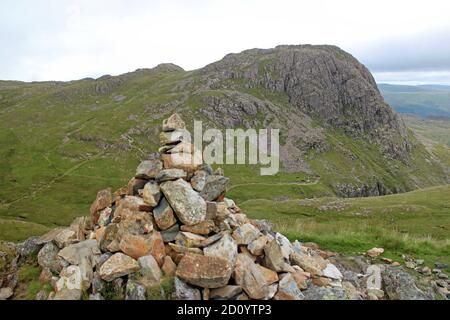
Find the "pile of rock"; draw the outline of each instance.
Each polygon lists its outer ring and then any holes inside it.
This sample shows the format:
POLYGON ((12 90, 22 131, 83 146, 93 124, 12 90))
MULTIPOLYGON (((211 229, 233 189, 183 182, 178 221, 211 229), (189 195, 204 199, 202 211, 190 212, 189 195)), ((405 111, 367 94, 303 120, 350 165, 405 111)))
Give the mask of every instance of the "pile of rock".
MULTIPOLYGON (((249 219, 231 199, 224 197, 229 180, 219 168, 214 173, 210 166, 202 164, 192 145, 183 138, 186 128, 182 119, 176 113, 163 123, 159 153, 153 154, 139 165, 134 176, 127 185, 114 192, 109 189, 99 191, 90 209, 90 217, 78 217, 68 228, 57 228, 33 241, 33 245, 39 246, 38 263, 42 267, 41 282, 51 283, 54 290, 48 295, 41 291, 36 299, 98 299, 111 298, 111 291, 122 298, 138 300, 152 297, 147 294, 152 287, 163 291, 162 280, 174 279, 169 299, 268 299, 289 300, 312 299, 389 299, 391 290, 398 297, 428 298, 399 268, 400 275, 390 268, 359 261, 360 270, 353 271, 333 253, 320 250, 316 244, 291 242, 285 236, 272 230, 268 221, 249 219), (385 293, 382 289, 382 271, 389 269, 384 281, 392 283, 402 276, 407 284, 405 290, 413 293, 400 296, 394 287, 385 293), (173 161, 175 159, 193 159, 190 163, 173 161)), ((375 247, 368 255, 373 257, 383 253, 375 247)))

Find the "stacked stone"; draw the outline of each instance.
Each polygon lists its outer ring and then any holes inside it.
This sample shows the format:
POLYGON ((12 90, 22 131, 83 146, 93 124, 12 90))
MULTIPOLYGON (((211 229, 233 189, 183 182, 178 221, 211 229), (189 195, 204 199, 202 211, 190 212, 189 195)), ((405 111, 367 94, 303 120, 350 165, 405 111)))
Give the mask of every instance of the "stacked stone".
POLYGON ((176 163, 172 155, 178 152, 181 159, 186 159, 195 154, 193 145, 184 139, 185 124, 177 113, 163 122, 160 153, 153 154, 139 165, 134 176, 126 186, 112 193, 110 189, 100 190, 90 209, 91 216, 77 218, 70 227, 56 229, 38 239, 40 244, 45 244, 38 254, 38 260, 43 269, 41 277, 52 283, 55 291, 50 294, 50 299, 80 299, 83 292, 89 293, 91 299, 104 299, 108 288, 124 288, 125 299, 145 299, 148 288, 159 284, 162 278, 174 277, 174 286, 171 299, 305 299, 303 291, 311 285, 318 287, 342 287, 342 275, 336 266, 327 260, 329 254, 313 246, 302 245, 298 242, 291 243, 285 236, 272 230, 267 221, 249 219, 232 200, 225 197, 228 180, 220 169, 213 172, 210 166, 202 164, 198 157, 192 163, 176 163))

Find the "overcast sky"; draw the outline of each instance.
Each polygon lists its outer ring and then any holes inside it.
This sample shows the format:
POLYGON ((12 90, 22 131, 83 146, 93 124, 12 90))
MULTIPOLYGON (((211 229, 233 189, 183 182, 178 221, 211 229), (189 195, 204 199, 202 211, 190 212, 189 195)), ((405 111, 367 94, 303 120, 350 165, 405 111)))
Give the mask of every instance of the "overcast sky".
POLYGON ((222 58, 226 54, 252 48, 268 48, 283 44, 334 44, 351 53, 368 67, 374 74, 378 82, 421 83, 450 83, 450 0, 407 1, 381 0, 374 1, 352 0, 335 1, 263 0, 201 0, 195 1, 158 0, 0 0, 0 79, 33 80, 69 80, 110 74, 114 75, 145 67, 149 68, 163 62, 172 62, 188 70, 195 69, 222 58))

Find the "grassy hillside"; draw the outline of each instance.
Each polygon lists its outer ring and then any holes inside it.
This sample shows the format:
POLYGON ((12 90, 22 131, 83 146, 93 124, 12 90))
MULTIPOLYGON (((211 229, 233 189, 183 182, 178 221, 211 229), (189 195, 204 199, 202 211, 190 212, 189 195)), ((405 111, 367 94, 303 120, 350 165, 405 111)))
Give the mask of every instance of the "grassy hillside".
POLYGON ((364 252, 374 246, 380 246, 386 249, 386 256, 398 259, 401 254, 408 254, 426 259, 429 264, 435 261, 450 262, 450 185, 408 192, 408 193, 377 197, 344 199, 340 198, 328 197, 317 199, 293 199, 275 201, 269 196, 264 199, 252 200, 247 200, 240 205, 248 215, 255 218, 266 218, 273 222, 278 230, 292 239, 317 242, 326 249, 349 253, 364 252))
POLYGON ((425 119, 412 116, 408 115, 401 115, 406 124, 418 137, 423 138, 425 143, 438 143, 448 147, 450 147, 450 119, 425 119))

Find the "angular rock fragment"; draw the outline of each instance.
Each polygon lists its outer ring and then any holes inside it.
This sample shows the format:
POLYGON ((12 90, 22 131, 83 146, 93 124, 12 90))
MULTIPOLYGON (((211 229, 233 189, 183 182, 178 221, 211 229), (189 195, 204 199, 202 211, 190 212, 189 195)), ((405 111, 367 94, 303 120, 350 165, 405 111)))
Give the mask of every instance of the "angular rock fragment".
POLYGON ((174 113, 167 119, 163 120, 162 129, 162 130, 166 132, 175 130, 184 129, 186 128, 185 123, 182 119, 180 115, 178 113, 174 113))
POLYGON ((182 223, 188 225, 195 225, 205 220, 206 214, 206 202, 194 191, 189 183, 181 179, 174 181, 168 181, 161 184, 161 189, 170 205, 171 206, 182 223))
POLYGON ((188 232, 179 232, 176 238, 176 243, 182 246, 188 247, 191 248, 195 248, 202 247, 204 242, 206 238, 202 236, 188 232))
MULTIPOLYGON (((119 245, 119 237, 118 235, 119 229, 118 225, 114 223, 110 223, 110 224, 105 227, 104 227, 103 231, 98 234, 98 236, 99 236, 97 240, 99 244, 100 249, 104 252, 115 252, 120 250, 119 245)), ((101 231, 101 229, 98 230, 101 231)))
POLYGON ((96 224, 98 220, 98 212, 108 207, 112 204, 112 195, 111 190, 109 187, 108 189, 104 189, 99 191, 95 200, 92 204, 90 208, 91 217, 93 224, 96 224))
POLYGON ((213 299, 231 299, 236 296, 242 292, 242 288, 240 286, 232 285, 227 285, 227 286, 219 288, 213 289, 211 289, 210 294, 210 298, 213 299))
POLYGON ((146 300, 146 290, 144 286, 140 284, 135 281, 129 280, 127 283, 125 293, 125 300, 146 300))
POLYGON ((216 199, 226 191, 227 186, 229 182, 229 178, 221 176, 213 175, 208 175, 210 176, 206 176, 206 180, 200 194, 206 201, 211 201, 216 199))
POLYGON ((264 252, 265 256, 264 257, 265 266, 274 271, 279 272, 293 272, 294 270, 284 259, 282 249, 276 240, 274 239, 268 242, 264 248, 264 252))
POLYGON ((269 237, 265 235, 262 235, 254 240, 248 244, 248 250, 254 255, 259 256, 264 254, 264 248, 269 239, 269 237))
POLYGON ((366 273, 367 274, 366 285, 368 294, 372 294, 378 298, 379 299, 383 298, 384 294, 383 290, 382 289, 382 284, 381 269, 379 266, 375 265, 371 265, 367 268, 366 273))
POLYGON ((142 196, 145 203, 152 207, 155 207, 158 203, 161 197, 161 193, 160 190, 159 185, 157 182, 153 181, 148 181, 150 182, 146 183, 143 189, 142 196))
POLYGON ((133 178, 128 182, 127 189, 127 194, 125 195, 133 196, 138 194, 139 192, 139 190, 143 189, 145 185, 148 181, 147 179, 139 179, 133 178))
POLYGON ((53 300, 80 300, 82 295, 82 291, 78 289, 63 289, 61 290, 56 292, 56 293, 53 298, 53 300))
POLYGON ((203 248, 203 252, 205 256, 218 257, 226 258, 232 266, 234 266, 238 255, 237 245, 233 238, 227 233, 222 236, 220 240, 208 246, 203 248))
POLYGON ((163 164, 160 159, 155 159, 153 160, 145 160, 140 163, 136 170, 135 178, 138 179, 146 179, 146 180, 155 178, 158 174, 163 168, 163 164))
POLYGON ((163 239, 163 242, 166 243, 175 241, 175 239, 179 231, 179 226, 180 225, 176 224, 171 227, 165 230, 162 230, 160 233, 163 239))
POLYGON ((199 289, 193 288, 177 277, 175 277, 174 282, 174 289, 172 294, 172 298, 175 300, 201 300, 201 294, 199 289))
POLYGON ((326 267, 326 263, 324 259, 319 256, 313 257, 309 255, 304 253, 300 254, 296 252, 292 252, 290 256, 290 260, 293 265, 297 265, 303 269, 304 271, 308 272, 313 276, 322 276, 323 274, 322 270, 326 267))
POLYGON ((289 273, 285 273, 280 276, 280 280, 278 284, 278 291, 275 296, 274 299, 279 300, 303 300, 304 296, 298 287, 296 282, 293 276, 289 273))
POLYGON ((155 259, 152 255, 146 255, 148 256, 143 256, 138 259, 138 262, 141 268, 139 272, 146 281, 150 283, 159 283, 161 279, 162 275, 161 269, 159 268, 158 264, 155 259))
POLYGON ((165 276, 170 277, 174 276, 175 275, 177 266, 173 261, 170 256, 165 256, 163 264, 161 268, 165 276))
POLYGON ((264 278, 266 283, 269 285, 279 281, 279 278, 277 272, 262 266, 258 264, 259 265, 257 265, 261 272, 264 278))
POLYGON ((59 248, 62 248, 70 244, 74 243, 78 241, 77 237, 76 232, 69 228, 64 228, 66 229, 63 229, 55 236, 54 241, 59 248))
POLYGON ((204 189, 206 182, 207 176, 207 172, 203 170, 199 170, 195 172, 190 182, 194 190, 200 192, 204 189))
POLYGON ((141 235, 126 234, 121 237, 119 244, 120 250, 127 255, 135 259, 145 256, 149 254, 151 250, 151 241, 148 237, 141 235))
POLYGON ((162 182, 180 179, 185 179, 187 176, 187 172, 181 169, 175 169, 167 169, 161 170, 157 176, 155 177, 156 181, 161 183, 162 182))
POLYGON ((68 289, 71 290, 75 289, 79 290, 83 290, 83 283, 82 275, 80 267, 71 265, 63 269, 60 274, 60 277, 56 283, 56 291, 60 291, 64 289, 68 289))
POLYGON ((238 228, 234 231, 232 235, 238 245, 247 245, 261 235, 261 233, 256 227, 249 223, 247 223, 242 226, 238 228))
POLYGON ((102 279, 109 282, 115 279, 137 271, 141 268, 136 260, 122 253, 115 253, 101 266, 100 271, 100 275, 102 279))
POLYGON ((217 231, 217 227, 215 225, 214 221, 210 220, 205 220, 197 224, 189 226, 187 225, 182 225, 180 229, 183 231, 194 233, 200 235, 207 235, 211 233, 212 232, 217 231))
POLYGON ((64 266, 64 262, 58 257, 59 248, 52 242, 47 242, 39 252, 37 257, 38 263, 41 267, 42 268, 47 268, 56 273, 60 272, 64 266))
POLYGON ((176 217, 175 219, 174 213, 171 207, 164 196, 162 198, 159 204, 154 208, 153 212, 153 216, 155 220, 156 223, 161 230, 166 230, 173 226, 176 222, 176 217))
POLYGON ((265 280, 265 278, 260 268, 246 255, 241 253, 237 258, 234 273, 234 277, 237 285, 243 288, 243 289, 250 298, 255 299, 263 299, 269 295, 269 288, 265 280))
POLYGON ((341 280, 343 277, 342 273, 339 270, 336 266, 330 263, 329 262, 326 266, 326 268, 322 270, 323 276, 326 277, 337 280, 341 280))
POLYGON ((190 284, 206 288, 217 288, 225 286, 228 282, 231 276, 232 271, 232 267, 227 259, 218 257, 210 257, 202 255, 192 254, 186 254, 181 260, 178 265, 176 273, 177 276, 190 284))
POLYGON ((380 255, 384 252, 384 249, 383 248, 379 248, 375 247, 367 251, 367 255, 371 257, 376 257, 380 255))

